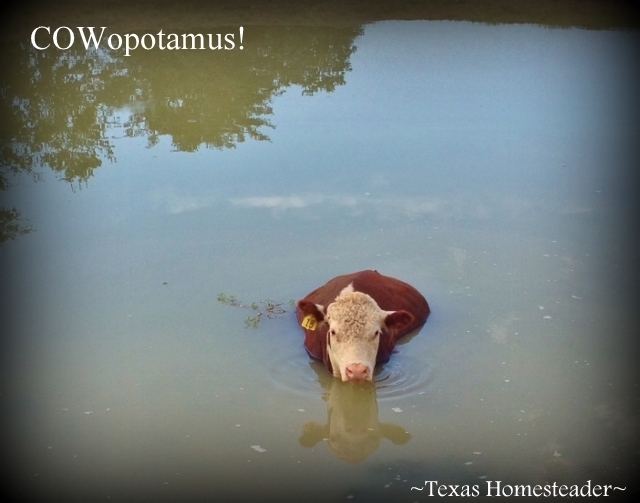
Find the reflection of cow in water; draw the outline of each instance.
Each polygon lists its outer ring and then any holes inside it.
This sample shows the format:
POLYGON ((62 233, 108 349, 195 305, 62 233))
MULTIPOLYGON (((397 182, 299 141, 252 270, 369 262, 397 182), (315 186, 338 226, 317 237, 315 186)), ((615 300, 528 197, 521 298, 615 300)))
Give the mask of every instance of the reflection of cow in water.
POLYGON ((305 348, 312 357, 323 361, 329 372, 345 381, 372 381, 375 364, 388 361, 398 339, 424 324, 430 312, 427 301, 415 288, 399 280, 380 274, 376 271, 363 271, 337 277, 309 294, 297 303, 297 318, 305 333, 305 348))
POLYGON ((326 440, 329 448, 337 457, 346 462, 355 464, 361 462, 377 450, 382 439, 385 438, 398 445, 407 443, 412 436, 403 428, 397 425, 378 422, 378 410, 375 384, 368 382, 354 384, 342 382, 329 377, 318 365, 312 364, 312 368, 318 373, 318 377, 326 392, 324 396, 328 410, 327 424, 323 425, 312 422, 304 423, 303 432, 298 442, 304 447, 311 448, 322 440, 326 440))

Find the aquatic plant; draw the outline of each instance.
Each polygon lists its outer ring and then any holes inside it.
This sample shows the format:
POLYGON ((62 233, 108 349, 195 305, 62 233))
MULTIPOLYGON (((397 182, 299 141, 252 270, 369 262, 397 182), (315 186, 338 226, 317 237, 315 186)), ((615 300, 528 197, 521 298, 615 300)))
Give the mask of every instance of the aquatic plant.
MULTIPOLYGON (((245 328, 258 328, 263 317, 270 319, 276 318, 288 312, 282 307, 285 303, 280 303, 271 299, 267 299, 249 304, 244 303, 235 296, 224 293, 220 293, 217 298, 218 302, 234 307, 238 307, 246 309, 250 309, 258 313, 254 315, 250 315, 244 320, 245 328)), ((291 306, 296 306, 295 300, 291 300, 287 303, 291 306)))

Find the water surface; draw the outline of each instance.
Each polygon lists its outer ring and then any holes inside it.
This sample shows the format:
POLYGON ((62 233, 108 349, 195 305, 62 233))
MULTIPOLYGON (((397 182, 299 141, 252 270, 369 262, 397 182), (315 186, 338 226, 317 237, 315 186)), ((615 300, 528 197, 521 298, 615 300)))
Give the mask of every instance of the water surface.
POLYGON ((25 46, 13 49, 17 69, 6 78, 4 99, 12 141, 3 151, 4 161, 19 171, 3 198, 4 207, 15 207, 29 231, 4 244, 2 282, 9 294, 1 307, 4 322, 2 400, 11 453, 10 480, 23 494, 48 498, 184 500, 195 497, 260 500, 359 501, 425 501, 427 495, 409 489, 431 479, 451 484, 540 483, 629 485, 637 459, 637 374, 634 368, 638 279, 629 193, 638 159, 637 72, 631 58, 638 39, 635 33, 447 22, 384 22, 359 28, 254 28, 246 32, 247 51, 226 54, 140 52, 129 58, 107 51, 37 52, 25 46), (411 283, 427 297, 433 312, 426 325, 377 371, 375 388, 337 382, 306 355, 290 304, 335 275, 371 268, 411 283), (285 313, 269 319, 261 301, 276 302, 285 313), (258 316, 253 303, 264 310, 257 328, 246 328, 247 317, 258 316), (221 293, 239 299, 245 307, 217 301, 221 293))

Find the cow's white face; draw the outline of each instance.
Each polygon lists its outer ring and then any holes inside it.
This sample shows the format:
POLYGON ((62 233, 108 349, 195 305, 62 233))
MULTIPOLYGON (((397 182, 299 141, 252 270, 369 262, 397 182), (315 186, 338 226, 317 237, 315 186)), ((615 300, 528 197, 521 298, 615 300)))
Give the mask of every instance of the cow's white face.
POLYGON ((391 312, 381 310, 375 300, 368 295, 360 292, 354 292, 352 288, 347 287, 341 293, 326 309, 324 321, 328 324, 327 343, 327 351, 332 365, 334 376, 339 377, 344 381, 372 381, 381 333, 385 328, 384 323, 386 318, 391 312))
POLYGON ((349 285, 340 292, 333 302, 326 307, 304 299, 298 302, 298 316, 302 326, 310 333, 316 332, 321 325, 326 326, 326 355, 328 359, 334 376, 339 377, 344 381, 372 381, 381 336, 392 339, 415 324, 415 316, 407 310, 389 311, 382 310, 372 297, 364 293, 354 291, 353 286, 349 285))

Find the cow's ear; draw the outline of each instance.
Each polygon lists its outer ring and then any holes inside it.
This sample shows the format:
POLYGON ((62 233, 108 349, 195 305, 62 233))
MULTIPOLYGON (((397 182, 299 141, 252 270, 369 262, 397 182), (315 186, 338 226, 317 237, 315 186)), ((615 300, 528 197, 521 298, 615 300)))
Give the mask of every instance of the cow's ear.
POLYGON ((399 333, 401 332, 413 324, 416 318, 409 312, 404 310, 400 310, 398 311, 390 311, 386 312, 386 316, 384 319, 384 324, 388 330, 394 333, 399 333))
POLYGON ((403 445, 409 442, 411 438, 411 434, 409 433, 403 428, 394 424, 388 423, 379 423, 380 431, 383 437, 388 439, 396 445, 403 445))
POLYGON ((329 425, 322 426, 314 422, 310 422, 303 425, 303 432, 299 440, 300 445, 307 448, 311 448, 321 441, 329 436, 329 425))
POLYGON ((325 309, 324 306, 305 300, 300 300, 297 305, 298 310, 302 315, 303 319, 309 316, 313 317, 317 323, 324 321, 324 313, 325 309))

